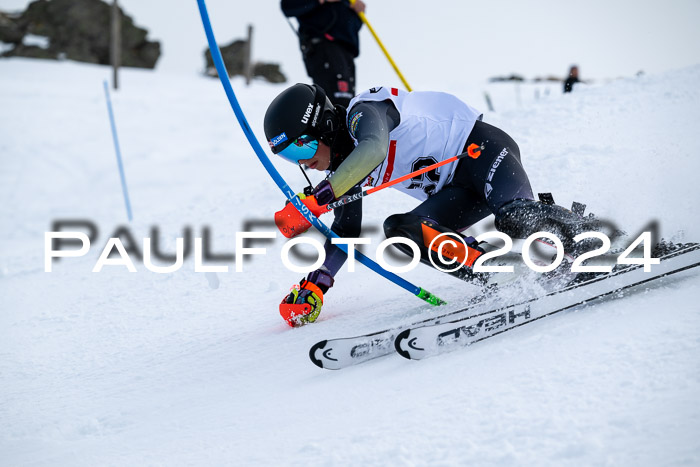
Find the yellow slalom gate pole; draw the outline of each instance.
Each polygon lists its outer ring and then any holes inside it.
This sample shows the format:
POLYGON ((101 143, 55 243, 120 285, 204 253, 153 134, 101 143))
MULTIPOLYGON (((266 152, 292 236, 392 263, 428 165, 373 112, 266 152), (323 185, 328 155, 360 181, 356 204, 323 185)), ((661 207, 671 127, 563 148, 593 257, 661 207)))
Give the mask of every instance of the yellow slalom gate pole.
MULTIPOLYGON (((400 79, 404 85, 407 91, 412 91, 412 89, 398 68, 398 67, 379 38, 374 29, 369 22, 365 16, 364 12, 357 12, 358 15, 369 30, 378 44, 381 49, 396 72, 400 79)), ((356 0, 350 0, 351 5, 355 3, 356 0)))

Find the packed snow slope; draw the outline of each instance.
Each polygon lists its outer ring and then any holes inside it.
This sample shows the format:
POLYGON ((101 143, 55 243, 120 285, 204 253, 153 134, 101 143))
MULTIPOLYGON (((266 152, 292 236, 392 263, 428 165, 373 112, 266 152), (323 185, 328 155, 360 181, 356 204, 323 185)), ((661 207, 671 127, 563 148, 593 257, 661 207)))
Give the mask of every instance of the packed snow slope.
MULTIPOLYGON (((285 200, 255 157, 231 111, 218 81, 202 77, 123 69, 121 90, 112 96, 134 219, 127 223, 102 85, 110 69, 87 65, 14 59, 0 61, 0 236, 0 465, 380 465, 384 464, 565 465, 697 465, 700 461, 700 286, 698 272, 672 278, 650 288, 542 320, 471 347, 416 363, 392 356, 338 372, 320 370, 308 360, 308 347, 325 338, 351 336, 428 316, 435 310, 362 266, 340 272, 317 323, 298 329, 288 328, 278 315, 277 304, 302 274, 287 271, 279 258, 284 239, 253 245, 267 248, 236 271, 233 259, 213 264, 230 268, 216 277, 195 272, 191 254, 177 273, 151 273, 135 258, 136 273, 115 265, 91 272, 108 238, 121 226, 140 244, 143 238, 159 236, 161 249, 170 254, 187 227, 199 238, 208 227, 213 254, 234 254, 237 231, 275 231, 268 221, 285 200), (100 228, 87 256, 54 261, 52 273, 44 272, 44 235, 56 220, 87 219, 100 228)), ((449 91, 484 110, 483 90, 490 92, 498 113, 486 112, 485 120, 508 131, 520 145, 522 158, 536 192, 550 191, 565 207, 575 200, 634 235, 652 227, 663 237, 699 241, 700 65, 672 72, 579 87, 570 95, 561 95, 560 86, 465 83, 432 89, 449 91)), ((390 189, 366 198, 365 223, 373 244, 364 250, 373 257, 384 217, 413 208, 413 200, 390 189)), ((421 266, 405 276, 449 301, 445 309, 456 309, 477 291, 474 287, 421 266)), ((255 82, 249 88, 236 78, 233 83, 253 130, 263 145, 262 120, 266 106, 284 87, 255 82)), ((274 161, 291 185, 301 190, 304 181, 297 168, 274 161)))

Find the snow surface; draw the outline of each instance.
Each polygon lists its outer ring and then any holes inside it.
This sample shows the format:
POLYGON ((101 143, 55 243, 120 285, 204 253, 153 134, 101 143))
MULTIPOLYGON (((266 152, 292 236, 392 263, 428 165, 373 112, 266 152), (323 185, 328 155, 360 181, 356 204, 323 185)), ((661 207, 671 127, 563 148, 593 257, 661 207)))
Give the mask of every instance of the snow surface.
MULTIPOLYGON (((124 69, 113 101, 135 221, 127 224, 102 85, 109 68, 73 63, 15 59, 0 61, 0 219, 0 465, 426 465, 700 465, 700 286, 697 273, 670 279, 654 287, 534 323, 472 347, 420 362, 407 362, 396 355, 335 373, 318 369, 307 359, 308 348, 321 339, 354 335, 429 316, 433 309, 360 265, 355 273, 341 272, 316 325, 290 330, 278 315, 277 304, 301 274, 289 272, 280 263, 281 237, 266 245, 267 253, 244 263, 244 271, 218 273, 219 286, 195 271, 192 258, 175 274, 152 274, 138 261, 136 274, 114 265, 90 272, 111 233, 125 225, 139 243, 157 225, 164 250, 170 253, 186 225, 199 237, 206 226, 212 230, 213 252, 233 254, 236 234, 251 221, 268 221, 285 200, 256 159, 232 113, 219 82, 201 76, 124 69), (86 257, 54 261, 52 273, 44 272, 44 235, 58 219, 88 219, 99 225, 99 237, 86 257)), ((671 72, 580 87, 563 96, 559 84, 528 85, 440 82, 432 89, 448 91, 485 110, 483 91, 490 92, 498 113, 486 113, 485 120, 506 129, 518 142, 535 191, 552 191, 560 205, 578 201, 633 234, 653 225, 666 238, 700 241, 699 184, 700 65, 671 72)), ((456 309, 475 291, 474 287, 421 266, 404 276, 450 301, 446 309, 456 309)), ((284 87, 255 82, 249 87, 234 78, 233 87, 260 142, 265 107, 284 87)), ((387 215, 413 208, 414 200, 388 189, 366 199, 365 223, 375 246, 381 238, 377 230, 387 215)), ((304 181, 296 168, 274 161, 291 185, 301 189, 304 181)))

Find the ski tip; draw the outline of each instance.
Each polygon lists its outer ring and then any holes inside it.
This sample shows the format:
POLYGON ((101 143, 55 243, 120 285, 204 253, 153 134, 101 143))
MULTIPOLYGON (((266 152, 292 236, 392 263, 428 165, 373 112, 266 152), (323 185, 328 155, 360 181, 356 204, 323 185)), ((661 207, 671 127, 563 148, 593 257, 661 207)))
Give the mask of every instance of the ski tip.
POLYGON ((309 352, 309 356, 311 360, 314 364, 320 368, 324 369, 323 363, 320 359, 316 358, 316 351, 325 347, 327 343, 327 340, 324 340, 317 343, 312 346, 309 352))
POLYGON ((406 340, 407 340, 409 336, 411 331, 410 329, 406 329, 398 334, 395 339, 394 344, 396 350, 398 354, 402 357, 407 359, 411 359, 410 355, 407 351, 402 349, 401 343, 406 340))

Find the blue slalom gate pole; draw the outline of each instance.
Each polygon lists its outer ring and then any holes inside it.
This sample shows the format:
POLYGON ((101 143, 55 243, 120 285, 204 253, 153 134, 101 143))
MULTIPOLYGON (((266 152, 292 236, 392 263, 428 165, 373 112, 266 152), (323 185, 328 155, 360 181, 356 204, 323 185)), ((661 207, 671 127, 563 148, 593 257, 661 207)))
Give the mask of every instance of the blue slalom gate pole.
POLYGON ((104 88, 113 138, 120 177, 123 194, 125 202, 128 219, 130 223, 133 217, 130 203, 121 154, 113 111, 109 91, 108 81, 104 79, 104 88))
MULTIPOLYGON (((267 156, 255 137, 239 104, 234 92, 219 48, 215 38, 204 0, 197 0, 198 6, 214 64, 231 106, 251 146, 262 164, 284 194, 306 219, 328 238, 340 238, 334 232, 313 215, 300 199, 284 180, 267 156)), ((362 253, 357 250, 356 258, 361 263, 392 282, 433 305, 439 305, 445 302, 426 290, 413 284, 391 272, 384 269, 362 253)), ((347 253, 348 245, 336 245, 347 253)))

